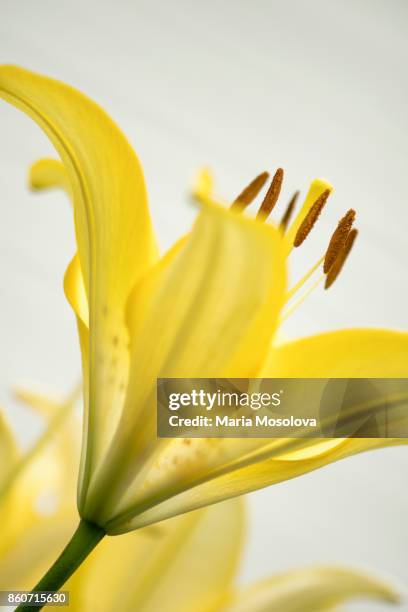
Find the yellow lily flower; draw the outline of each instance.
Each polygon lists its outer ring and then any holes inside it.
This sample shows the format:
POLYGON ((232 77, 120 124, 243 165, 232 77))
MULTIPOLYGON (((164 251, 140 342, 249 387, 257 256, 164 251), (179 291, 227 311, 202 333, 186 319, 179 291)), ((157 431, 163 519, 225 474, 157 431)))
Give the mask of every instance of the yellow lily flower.
MULTIPOLYGON (((288 572, 268 578, 244 588, 237 588, 235 578, 245 539, 245 515, 242 497, 171 519, 161 526, 139 530, 123 537, 105 539, 66 585, 70 598, 69 609, 73 612, 88 610, 107 612, 118 609, 124 612, 155 612, 160 609, 169 612, 288 612, 298 610, 318 612, 350 599, 363 598, 393 603, 399 602, 399 596, 393 587, 378 579, 356 570, 338 567, 312 567, 288 572)), ((20 391, 20 396, 27 404, 45 413, 48 423, 45 432, 27 454, 18 456, 13 436, 4 420, 0 421, 0 452, 3 470, 7 469, 8 486, 4 488, 4 476, 1 480, 0 510, 3 528, 0 551, 0 590, 27 589, 40 575, 57 550, 63 543, 74 524, 73 502, 76 484, 71 476, 79 424, 73 413, 73 397, 62 404, 37 394, 20 391), (48 511, 38 506, 38 500, 44 499, 44 482, 56 501, 48 511)))
MULTIPOLYGON (((43 161, 32 168, 32 184, 38 188, 60 185, 68 190, 73 202, 78 252, 65 273, 65 292, 77 316, 83 363, 85 403, 85 422, 79 482, 78 508, 82 521, 74 541, 82 540, 84 548, 92 549, 105 533, 119 534, 304 473, 363 450, 405 442, 401 440, 209 440, 157 440, 155 429, 155 386, 157 377, 358 376, 407 377, 408 334, 383 330, 345 330, 278 345, 276 332, 285 315, 285 304, 317 268, 320 261, 291 290, 286 287, 286 263, 293 246, 299 246, 314 225, 333 188, 324 180, 313 181, 298 216, 289 224, 292 202, 279 227, 264 223, 279 194, 283 171, 277 171, 255 221, 241 213, 266 178, 262 175, 237 197, 230 211, 215 203, 208 176, 203 179, 196 193, 204 202, 192 230, 159 260, 151 227, 142 171, 137 158, 121 132, 98 106, 69 86, 16 67, 0 67, 0 95, 32 117, 49 136, 64 163, 43 161)), ((355 211, 348 211, 334 234, 325 258, 326 286, 331 284, 339 272, 357 234, 351 227, 355 211)), ((67 551, 59 562, 67 565, 66 576, 76 568, 67 551)))

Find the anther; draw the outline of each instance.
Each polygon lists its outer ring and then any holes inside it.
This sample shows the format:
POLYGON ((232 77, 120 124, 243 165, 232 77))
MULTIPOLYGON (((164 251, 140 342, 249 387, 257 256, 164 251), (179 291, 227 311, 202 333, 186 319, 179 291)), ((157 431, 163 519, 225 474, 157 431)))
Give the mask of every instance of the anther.
POLYGON ((328 289, 335 281, 339 275, 350 252, 352 248, 358 233, 357 229, 352 229, 348 235, 345 243, 331 267, 327 275, 325 283, 325 289, 328 289))
POLYGON ((299 247, 304 241, 307 237, 314 226, 321 212, 325 205, 330 194, 330 190, 325 190, 314 203, 310 209, 308 213, 304 219, 297 232, 294 241, 294 246, 299 247))
POLYGON ((323 269, 325 274, 327 274, 332 266, 341 250, 345 244, 348 236, 353 224, 356 214, 355 210, 350 209, 343 218, 339 221, 338 225, 331 238, 326 252, 323 269))
POLYGON ((278 168, 273 178, 270 186, 268 190, 257 214, 257 218, 264 220, 268 217, 270 213, 276 204, 281 190, 284 174, 283 168, 278 168))
POLYGON ((231 209, 243 209, 251 203, 256 197, 262 188, 269 177, 269 172, 263 172, 254 179, 238 196, 231 205, 231 209))
POLYGON ((282 232, 285 232, 291 218, 293 214, 296 204, 298 198, 300 193, 299 191, 296 191, 289 202, 280 222, 279 226, 282 232))

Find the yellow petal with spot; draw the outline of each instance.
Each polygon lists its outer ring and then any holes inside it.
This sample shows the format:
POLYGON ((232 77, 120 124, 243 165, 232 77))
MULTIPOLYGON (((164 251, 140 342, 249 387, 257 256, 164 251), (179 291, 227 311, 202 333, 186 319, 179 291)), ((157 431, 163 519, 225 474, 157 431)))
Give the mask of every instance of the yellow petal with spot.
POLYGON ((156 257, 156 248, 147 206, 147 198, 142 170, 136 155, 119 129, 100 107, 75 89, 55 80, 12 66, 1 66, 0 71, 0 96, 32 117, 43 129, 57 149, 65 166, 74 203, 75 223, 80 263, 89 304, 90 332, 89 366, 90 372, 89 426, 86 446, 83 489, 86 489, 89 471, 95 468, 111 439, 120 410, 123 395, 120 390, 127 367, 127 332, 123 318, 124 304, 132 287, 156 257))
POLYGON ((243 546, 244 513, 242 500, 233 500, 170 520, 156 527, 139 531, 116 538, 106 538, 86 561, 66 587, 70 592, 70 606, 74 612, 91 609, 106 612, 116 609, 126 612, 155 612, 162 610, 169 612, 206 612, 220 610, 222 605, 232 593, 232 583, 243 546))
MULTIPOLYGON (((151 523, 175 514, 296 477, 357 453, 373 449, 407 443, 408 439, 363 438, 326 440, 316 439, 305 440, 293 438, 266 441, 230 440, 192 440, 187 450, 181 455, 182 442, 178 440, 172 440, 161 456, 162 471, 172 486, 161 485, 151 497, 140 504, 141 514, 132 518, 128 515, 122 525, 113 522, 110 527, 114 531, 151 523), (172 469, 173 458, 178 457, 178 464, 172 469)), ((319 335, 283 344, 272 348, 261 374, 264 377, 408 377, 408 333, 381 330, 343 330, 319 335)), ((148 482, 152 469, 144 475, 148 482)))
MULTIPOLYGON (((282 239, 279 231, 216 206, 206 205, 201 211, 190 235, 173 250, 165 263, 161 263, 135 291, 129 309, 129 321, 131 333, 131 368, 124 412, 100 481, 95 481, 95 489, 104 500, 103 506, 96 497, 85 510, 85 516, 95 519, 95 512, 105 514, 96 518, 104 523, 119 508, 118 495, 126 494, 121 506, 125 507, 142 494, 146 486, 139 487, 144 478, 145 460, 153 462, 162 444, 156 439, 155 422, 155 391, 157 377, 255 376, 263 362, 275 330, 285 294, 285 264, 282 251, 282 239), (113 479, 115 486, 107 485, 113 479)), ((155 482, 154 486, 170 486, 172 479, 167 469, 157 475, 161 483, 155 482)))
POLYGON ((237 594, 233 602, 225 608, 225 612, 325 612, 342 603, 350 600, 365 599, 383 601, 389 603, 397 603, 401 600, 395 589, 383 581, 362 572, 342 567, 326 567, 322 566, 290 571, 272 577, 262 581, 237 594))

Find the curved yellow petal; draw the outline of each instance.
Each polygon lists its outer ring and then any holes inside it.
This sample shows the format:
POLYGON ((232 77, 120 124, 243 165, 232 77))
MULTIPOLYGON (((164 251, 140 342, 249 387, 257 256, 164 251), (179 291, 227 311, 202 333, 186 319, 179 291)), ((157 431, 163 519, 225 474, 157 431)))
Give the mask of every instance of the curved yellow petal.
POLYGON ((338 377, 356 378, 361 377, 372 377, 387 378, 408 377, 408 333, 382 329, 360 329, 356 328, 329 332, 288 342, 283 342, 278 346, 272 346, 260 376, 269 377, 319 377, 323 378, 338 377))
POLYGON ((0 71, 0 96, 32 117, 46 133, 55 146, 65 166, 74 203, 75 223, 79 257, 88 301, 91 332, 89 339, 90 396, 88 417, 90 424, 85 454, 86 462, 84 489, 90 469, 96 465, 111 439, 122 400, 123 371, 127 369, 127 330, 123 319, 124 305, 130 291, 139 277, 147 270, 156 256, 156 248, 147 207, 147 198, 143 175, 138 159, 122 133, 102 109, 78 91, 58 81, 12 66, 1 66, 0 71), (120 360, 120 369, 115 365, 120 360))
POLYGON ((232 593, 232 582, 235 575, 243 544, 244 516, 242 500, 235 500, 173 519, 155 528, 143 530, 116 538, 106 538, 83 565, 66 587, 70 592, 70 607, 74 612, 91 609, 106 612, 116 609, 126 612, 156 612, 162 610, 169 612, 206 612, 218 610, 232 593))
POLYGON ((393 603, 399 603, 400 597, 393 587, 382 581, 365 573, 351 569, 339 567, 321 566, 289 571, 262 581, 237 594, 232 602, 226 607, 225 612, 321 612, 332 610, 334 606, 350 600, 361 599, 369 599, 393 603))
MULTIPOLYGON (((383 447, 407 443, 408 439, 379 438, 317 439, 293 439, 264 441, 232 440, 191 440, 187 452, 183 451, 183 441, 173 440, 161 457, 156 457, 156 469, 163 474, 169 484, 147 502, 139 515, 132 518, 128 515, 127 520, 119 528, 119 522, 110 524, 113 530, 147 524, 175 514, 296 477, 357 453, 383 447), (191 456, 201 457, 201 461, 192 461, 191 456)), ((345 330, 316 336, 282 344, 272 349, 262 373, 263 377, 351 377, 355 376, 408 377, 408 334, 383 330, 345 330)), ((156 472, 151 472, 144 475, 147 480, 156 472)))
MULTIPOLYGON (((112 451, 106 460, 106 470, 102 477, 107 483, 113 473, 117 490, 109 489, 96 480, 95 485, 104 499, 103 507, 97 500, 93 501, 96 512, 104 512, 110 516, 109 499, 112 494, 112 505, 118 510, 118 489, 127 492, 122 506, 143 494, 146 487, 139 487, 145 476, 141 469, 147 453, 153 464, 163 444, 156 439, 155 422, 155 390, 157 377, 255 376, 263 361, 276 328, 278 317, 285 295, 285 263, 282 252, 282 239, 279 231, 216 206, 207 205, 201 210, 191 234, 172 252, 165 266, 161 265, 137 288, 129 309, 131 337, 131 367, 127 397, 122 419, 112 446, 112 451), (141 317, 140 303, 144 304, 145 318, 141 317), (134 307, 138 315, 134 319, 134 307)), ((173 473, 158 470, 151 482, 152 487, 167 486, 181 474, 175 467, 173 473)), ((95 516, 88 505, 86 517, 95 516)), ((98 516, 98 520, 106 522, 106 517, 98 516)))
MULTIPOLYGON (((159 266, 156 273, 151 274, 144 285, 136 289, 129 307, 129 322, 131 334, 131 358, 132 362, 130 385, 136 385, 141 374, 138 369, 143 367, 143 374, 149 372, 147 380, 162 376, 222 376, 225 371, 231 376, 257 373, 265 357, 269 344, 275 333, 279 313, 283 304, 285 287, 285 262, 283 257, 281 236, 275 229, 238 216, 218 206, 208 205, 202 208, 191 234, 174 248, 165 265, 159 266), (142 323, 140 315, 134 320, 133 309, 138 308, 145 291, 149 294, 145 307, 146 316, 142 323), (152 353, 147 358, 146 351, 152 353)), ((134 397, 131 389, 129 396, 134 397)))

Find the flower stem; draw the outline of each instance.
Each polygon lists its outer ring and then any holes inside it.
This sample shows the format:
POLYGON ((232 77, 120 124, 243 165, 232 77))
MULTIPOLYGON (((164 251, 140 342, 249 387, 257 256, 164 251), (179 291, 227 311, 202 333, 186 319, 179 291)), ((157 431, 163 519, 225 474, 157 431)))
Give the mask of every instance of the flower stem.
MULTIPOLYGON (((31 592, 48 591, 54 592, 58 591, 92 551, 105 535, 105 530, 94 524, 82 519, 71 539, 61 554, 44 576, 34 588, 31 592)), ((34 612, 39 610, 43 607, 24 604, 20 604, 15 611, 34 612)))

